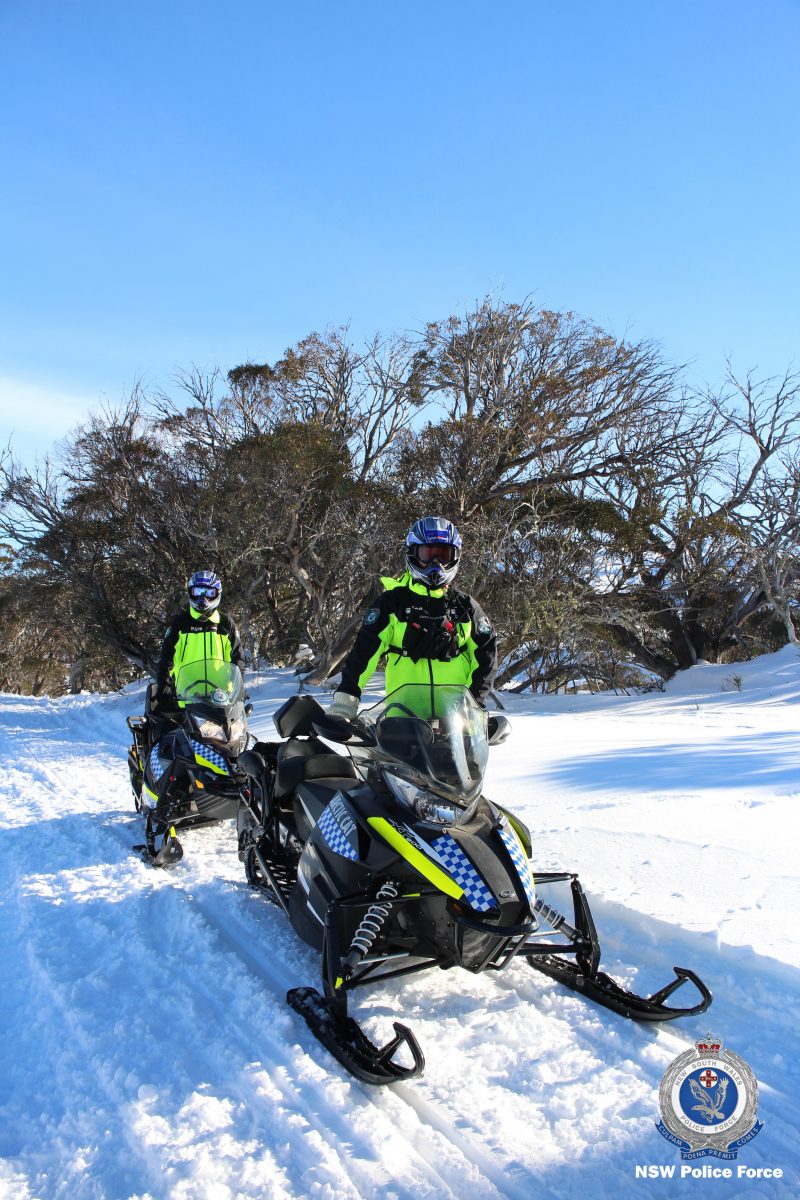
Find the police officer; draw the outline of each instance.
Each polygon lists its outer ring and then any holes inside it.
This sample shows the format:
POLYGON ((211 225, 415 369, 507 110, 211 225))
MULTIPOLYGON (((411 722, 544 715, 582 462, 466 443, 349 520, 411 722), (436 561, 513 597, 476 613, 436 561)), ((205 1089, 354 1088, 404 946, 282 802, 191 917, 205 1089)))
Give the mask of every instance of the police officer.
POLYGON ((382 657, 386 656, 386 694, 408 683, 466 685, 477 702, 484 707, 497 669, 496 635, 482 609, 473 597, 450 586, 459 568, 462 540, 455 526, 446 518, 429 516, 416 521, 408 532, 405 549, 407 570, 400 578, 382 577, 384 592, 366 613, 356 640, 343 666, 341 682, 327 713, 350 720, 357 714, 359 698, 382 657))
POLYGON ((189 606, 174 615, 164 637, 157 675, 156 701, 160 710, 174 708, 174 682, 180 669, 185 665, 204 662, 231 662, 244 671, 244 657, 235 623, 230 616, 219 611, 222 589, 220 578, 211 571, 198 571, 192 575, 187 584, 189 606))

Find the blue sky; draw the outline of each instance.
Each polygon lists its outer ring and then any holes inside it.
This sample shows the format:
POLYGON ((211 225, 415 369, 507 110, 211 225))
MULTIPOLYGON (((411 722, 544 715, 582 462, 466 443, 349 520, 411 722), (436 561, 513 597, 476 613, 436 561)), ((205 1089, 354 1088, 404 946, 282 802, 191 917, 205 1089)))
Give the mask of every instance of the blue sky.
POLYGON ((0 0, 0 442, 12 431, 20 453, 46 449, 88 410, 116 400, 137 378, 166 389, 178 369, 270 360, 312 330, 350 322, 354 336, 420 327, 492 293, 578 312, 616 333, 655 338, 700 379, 720 380, 728 353, 739 368, 779 374, 798 356, 798 168, 800 7, 796 0, 679 0, 675 2, 438 2, 239 3, 0 0))

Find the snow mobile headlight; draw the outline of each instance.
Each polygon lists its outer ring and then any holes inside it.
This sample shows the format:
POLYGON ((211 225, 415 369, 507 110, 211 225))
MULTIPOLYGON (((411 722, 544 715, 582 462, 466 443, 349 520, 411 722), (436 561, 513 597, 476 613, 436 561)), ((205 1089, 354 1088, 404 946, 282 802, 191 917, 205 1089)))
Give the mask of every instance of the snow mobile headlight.
POLYGON ((244 721, 236 721, 232 723, 230 740, 228 744, 230 750, 234 755, 238 755, 246 749, 248 737, 248 733, 244 721))
POLYGON ((384 778, 396 799, 410 808, 423 820, 431 824, 444 826, 455 824, 461 810, 444 802, 441 797, 390 772, 383 771, 384 778))
POLYGON ((201 739, 227 744, 228 740, 227 734, 224 726, 217 722, 207 719, 195 719, 194 722, 196 730, 201 739))

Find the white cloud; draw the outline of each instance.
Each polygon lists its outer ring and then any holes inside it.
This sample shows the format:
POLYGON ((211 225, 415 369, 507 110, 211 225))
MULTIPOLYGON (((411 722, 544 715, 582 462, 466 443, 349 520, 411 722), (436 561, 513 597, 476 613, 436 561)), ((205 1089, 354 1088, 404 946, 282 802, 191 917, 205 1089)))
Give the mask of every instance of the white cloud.
POLYGON ((46 385, 0 375, 0 446, 4 446, 11 437, 16 452, 25 458, 46 452, 72 428, 101 406, 103 397, 96 395, 82 395, 46 385))

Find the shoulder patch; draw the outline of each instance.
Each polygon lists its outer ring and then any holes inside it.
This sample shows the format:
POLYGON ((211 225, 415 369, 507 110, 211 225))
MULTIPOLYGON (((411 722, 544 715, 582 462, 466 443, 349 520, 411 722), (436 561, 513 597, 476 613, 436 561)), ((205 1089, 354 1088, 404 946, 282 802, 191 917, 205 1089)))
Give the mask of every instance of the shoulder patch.
POLYGON ((481 616, 476 624, 476 631, 481 634, 488 634, 492 632, 491 626, 485 616, 481 616))
POLYGON ((377 621, 380 615, 380 610, 377 608, 370 608, 364 616, 364 625, 372 625, 377 621))

